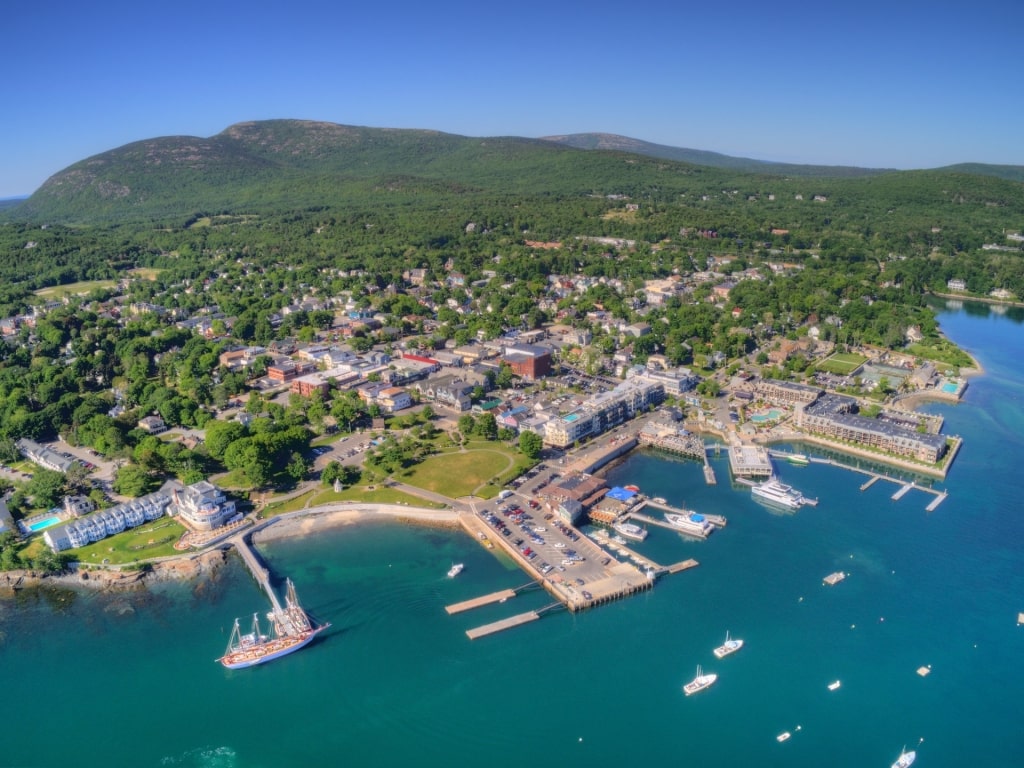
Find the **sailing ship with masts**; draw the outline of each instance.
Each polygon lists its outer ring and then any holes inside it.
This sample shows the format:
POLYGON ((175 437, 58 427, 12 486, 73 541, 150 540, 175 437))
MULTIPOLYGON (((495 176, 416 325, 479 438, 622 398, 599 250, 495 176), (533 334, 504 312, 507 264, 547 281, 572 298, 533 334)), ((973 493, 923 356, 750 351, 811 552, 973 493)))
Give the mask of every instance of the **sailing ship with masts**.
POLYGON ((288 578, 285 605, 266 613, 269 624, 268 633, 264 634, 261 628, 258 614, 254 613, 250 631, 243 634, 240 628, 240 620, 236 618, 225 654, 218 661, 228 669, 241 669, 264 663, 284 656, 300 649, 309 643, 321 632, 331 626, 328 622, 316 624, 298 602, 293 582, 288 578))

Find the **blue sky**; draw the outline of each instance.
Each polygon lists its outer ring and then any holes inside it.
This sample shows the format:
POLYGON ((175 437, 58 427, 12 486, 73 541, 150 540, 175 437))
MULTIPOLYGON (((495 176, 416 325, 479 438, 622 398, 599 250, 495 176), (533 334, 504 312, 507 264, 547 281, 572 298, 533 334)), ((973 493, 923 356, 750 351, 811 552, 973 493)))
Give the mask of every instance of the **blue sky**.
POLYGON ((1014 1, 888 0, 838 4, 829 0, 626 3, 524 0, 515 4, 451 1, 393 3, 304 0, 238 3, 186 0, 172 4, 113 0, 80 3, 52 0, 23 1, 4 13, 4 113, 0 121, 0 198, 32 192, 54 173, 79 160, 132 141, 167 135, 212 136, 235 122, 273 118, 299 118, 378 127, 425 128, 472 136, 518 135, 531 137, 580 132, 615 133, 658 143, 775 161, 923 169, 967 161, 1024 165, 1024 3, 1014 1))

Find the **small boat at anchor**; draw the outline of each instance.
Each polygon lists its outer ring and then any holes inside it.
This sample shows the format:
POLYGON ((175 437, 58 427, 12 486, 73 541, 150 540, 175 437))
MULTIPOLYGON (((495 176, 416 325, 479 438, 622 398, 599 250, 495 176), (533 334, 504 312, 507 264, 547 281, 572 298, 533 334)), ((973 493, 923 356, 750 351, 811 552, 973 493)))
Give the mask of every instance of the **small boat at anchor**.
POLYGON ((460 574, 465 567, 463 563, 453 563, 453 564, 447 573, 447 578, 454 578, 460 574))
POLYGON ((698 665, 695 678, 690 682, 683 686, 684 693, 688 696, 706 689, 716 682, 717 678, 717 674, 712 673, 704 674, 700 665, 698 665))
POLYGON ((827 686, 829 691, 835 691, 841 687, 841 681, 835 680, 827 686))
POLYGON ((717 659, 721 659, 739 650, 743 647, 744 641, 741 639, 732 639, 727 631, 726 640, 720 647, 715 648, 713 652, 717 659))
POLYGON ((904 746, 898 759, 892 764, 891 768, 908 768, 913 764, 916 759, 916 752, 912 750, 908 752, 904 746))

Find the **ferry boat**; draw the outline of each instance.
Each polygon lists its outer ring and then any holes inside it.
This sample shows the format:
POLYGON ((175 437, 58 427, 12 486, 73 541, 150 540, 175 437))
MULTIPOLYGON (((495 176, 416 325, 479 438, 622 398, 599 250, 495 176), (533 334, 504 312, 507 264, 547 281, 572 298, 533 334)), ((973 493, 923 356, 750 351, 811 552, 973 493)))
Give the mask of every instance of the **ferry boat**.
POLYGON ((260 627, 258 614, 254 614, 251 631, 243 635, 240 630, 240 621, 236 618, 225 654, 218 660, 227 669, 242 669, 271 661, 296 651, 308 644, 321 632, 329 627, 331 623, 314 624, 298 602, 293 583, 288 579, 285 607, 267 613, 270 624, 269 634, 263 634, 260 627))
POLYGON ((752 487, 752 495, 769 502, 791 509, 796 509, 807 503, 800 492, 773 477, 752 487))
POLYGON ((727 633, 725 641, 721 646, 715 648, 713 652, 717 659, 721 659, 739 650, 743 647, 744 641, 741 639, 731 639, 728 632, 727 633))
POLYGON ((464 563, 454 563, 448 571, 447 574, 448 578, 454 578, 460 574, 464 568, 464 563))
POLYGON ((665 513, 664 517, 670 526, 686 534, 702 538, 706 538, 714 530, 714 526, 702 515, 693 511, 687 511, 682 514, 665 513))
POLYGON ((787 461, 794 466, 808 466, 810 462, 809 458, 803 454, 795 453, 797 454, 791 454, 787 457, 787 461))
POLYGON ((619 522, 612 525, 615 531, 625 538, 637 541, 644 541, 648 534, 647 530, 633 523, 627 522, 619 522))
POLYGON ((913 764, 916 759, 916 752, 912 750, 908 752, 904 747, 898 759, 892 764, 891 768, 908 768, 913 764))
POLYGON ((707 674, 703 674, 701 666, 698 664, 696 677, 691 682, 687 683, 683 686, 684 693, 688 696, 706 689, 712 685, 717 679, 717 674, 711 673, 707 674))

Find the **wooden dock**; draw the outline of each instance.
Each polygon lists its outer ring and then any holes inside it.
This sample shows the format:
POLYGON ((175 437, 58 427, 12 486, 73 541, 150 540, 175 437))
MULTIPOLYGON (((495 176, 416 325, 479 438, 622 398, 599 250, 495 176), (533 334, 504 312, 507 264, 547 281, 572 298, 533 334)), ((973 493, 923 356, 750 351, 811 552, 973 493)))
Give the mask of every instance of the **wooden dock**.
POLYGON ((269 571, 256 554, 246 539, 245 535, 240 535, 231 540, 256 581, 267 594, 276 612, 283 612, 283 608, 271 585, 269 571))
POLYGON ((931 512, 935 510, 948 496, 948 492, 944 491, 935 498, 926 508, 926 512, 931 512))
POLYGON ((670 574, 674 574, 698 566, 699 562, 692 558, 687 560, 672 564, 666 567, 667 572, 670 574))
POLYGON ((467 636, 472 640, 531 622, 540 618, 540 614, 535 611, 531 611, 514 616, 472 629, 466 631, 467 636))
POLYGON ((904 485, 891 496, 892 500, 898 500, 902 498, 905 494, 911 490, 916 487, 916 483, 912 482, 904 485))
POLYGON ((869 480, 864 483, 860 486, 860 490, 863 491, 867 490, 869 488, 880 479, 880 475, 872 475, 869 480))
POLYGON ((511 589, 507 589, 454 604, 445 607, 446 612, 450 615, 459 613, 504 600, 515 597, 517 593, 511 589))

